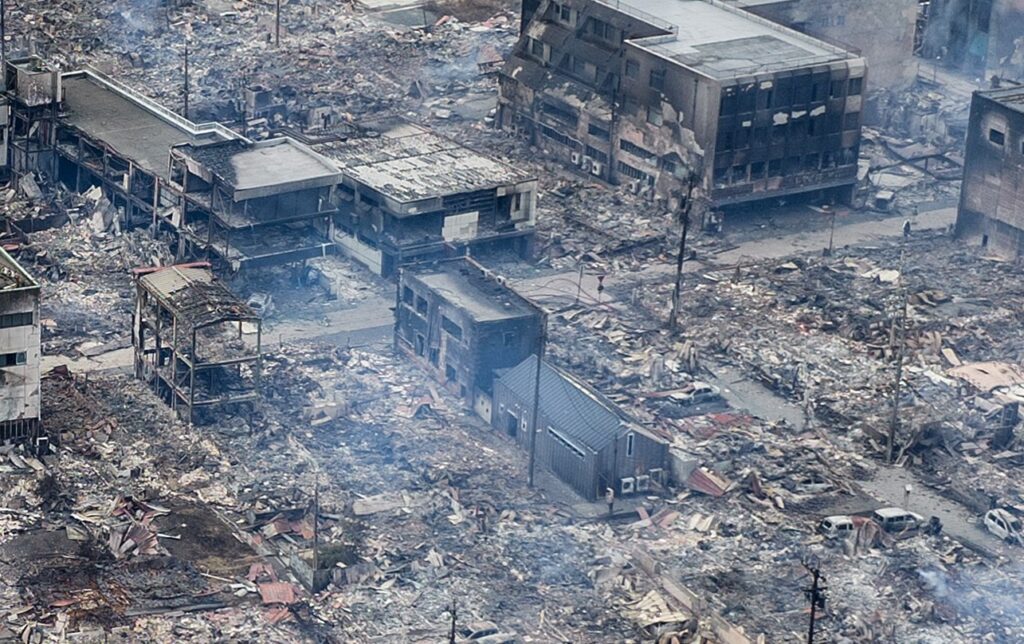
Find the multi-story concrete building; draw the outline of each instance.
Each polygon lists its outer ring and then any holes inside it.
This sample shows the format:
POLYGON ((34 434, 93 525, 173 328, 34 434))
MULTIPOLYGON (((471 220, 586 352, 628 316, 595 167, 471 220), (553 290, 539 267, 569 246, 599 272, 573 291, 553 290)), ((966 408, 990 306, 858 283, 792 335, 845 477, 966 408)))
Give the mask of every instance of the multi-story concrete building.
POLYGON ((987 79, 994 76, 1019 82, 1024 80, 1024 3, 1019 0, 931 0, 928 7, 921 51, 922 56, 937 62, 987 79))
POLYGON ((691 167, 700 168, 698 176, 714 207, 801 193, 832 191, 844 199, 855 182, 866 68, 863 57, 715 0, 573 0, 561 1, 524 2, 522 35, 500 76, 499 126, 517 133, 589 174, 665 199, 686 189, 691 167))
POLYGON ((1024 254, 1024 86, 975 92, 972 101, 967 137, 963 183, 956 227, 958 235, 982 234, 982 243, 999 253, 1014 257, 1024 254))
POLYGON ((40 339, 40 286, 7 252, 0 248, 0 444, 12 440, 20 440, 38 435, 40 426, 40 339))

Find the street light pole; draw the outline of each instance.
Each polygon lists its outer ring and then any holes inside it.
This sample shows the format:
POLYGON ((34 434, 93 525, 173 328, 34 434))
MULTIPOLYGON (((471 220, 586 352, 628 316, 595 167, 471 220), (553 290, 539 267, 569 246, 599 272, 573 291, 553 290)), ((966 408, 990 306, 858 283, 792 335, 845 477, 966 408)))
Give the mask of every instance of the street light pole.
POLYGON ((685 202, 682 206, 682 228, 677 258, 675 282, 671 303, 671 308, 668 323, 669 329, 674 330, 676 326, 680 304, 686 241, 690 223, 690 214, 692 207, 692 197, 695 185, 696 177, 695 173, 691 172, 689 178, 685 202))
POLYGON ((545 352, 547 329, 547 314, 541 310, 541 332, 538 350, 535 376, 532 418, 529 429, 530 433, 529 448, 528 483, 528 487, 533 488, 535 477, 537 426, 539 415, 541 372, 543 357, 545 352))

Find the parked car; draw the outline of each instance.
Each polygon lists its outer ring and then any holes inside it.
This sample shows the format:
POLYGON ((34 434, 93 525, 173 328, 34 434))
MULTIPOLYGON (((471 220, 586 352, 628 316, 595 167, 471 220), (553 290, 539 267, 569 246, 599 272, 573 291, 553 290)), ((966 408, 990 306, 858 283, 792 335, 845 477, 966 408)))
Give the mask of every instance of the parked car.
POLYGON ((828 538, 835 538, 844 539, 853 533, 855 529, 855 525, 852 517, 847 515, 834 515, 824 518, 819 524, 818 531, 828 538))
POLYGON ((672 394, 671 399, 676 402, 685 405, 693 405, 705 402, 719 399, 721 396, 721 391, 717 386, 699 381, 695 381, 682 391, 678 392, 672 394))
POLYGON ((1001 539, 1009 543, 1019 543, 1024 544, 1024 526, 1019 518, 1013 515, 1009 511, 1002 509, 994 509, 988 511, 984 516, 984 524, 989 531, 1001 539))
POLYGON ((505 633, 501 632, 498 626, 492 622, 486 621, 480 621, 467 624, 458 629, 459 643, 474 644, 515 644, 517 636, 513 633, 505 633))
POLYGON ((911 532, 915 532, 921 528, 924 524, 924 519, 921 515, 896 507, 888 507, 875 510, 872 514, 872 519, 876 521, 887 533, 896 534, 911 532))

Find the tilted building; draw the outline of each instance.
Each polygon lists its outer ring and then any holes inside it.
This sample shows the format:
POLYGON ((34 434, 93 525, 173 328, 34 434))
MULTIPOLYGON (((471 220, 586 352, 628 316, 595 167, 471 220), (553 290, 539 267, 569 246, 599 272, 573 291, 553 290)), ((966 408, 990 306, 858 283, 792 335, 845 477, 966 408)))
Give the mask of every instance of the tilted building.
POLYGON ((1014 257, 1024 254, 1024 86, 975 92, 972 99, 967 136, 963 180, 956 229, 959 236, 981 234, 983 244, 1002 254, 1014 257))
POLYGON ((700 180, 714 207, 811 192, 833 192, 840 200, 848 197, 856 179, 866 66, 863 57, 715 0, 581 0, 524 2, 522 35, 500 76, 498 124, 596 177, 665 199, 687 189, 690 167, 700 167, 700 180))
POLYGON ((40 350, 41 330, 39 311, 41 287, 4 249, 0 248, 0 444, 13 440, 20 440, 39 436, 41 399, 40 382, 41 356, 40 350))

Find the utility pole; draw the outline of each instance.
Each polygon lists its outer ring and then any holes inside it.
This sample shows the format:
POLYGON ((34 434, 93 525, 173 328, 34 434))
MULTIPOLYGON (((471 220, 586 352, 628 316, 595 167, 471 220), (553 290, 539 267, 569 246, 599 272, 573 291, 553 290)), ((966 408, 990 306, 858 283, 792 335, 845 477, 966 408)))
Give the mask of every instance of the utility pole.
POLYGON ((831 206, 831 212, 830 235, 827 256, 831 257, 833 253, 834 243, 834 234, 836 215, 836 210, 834 206, 831 206))
POLYGON ((541 313, 541 332, 537 358, 537 365, 535 374, 534 393, 532 414, 532 419, 529 429, 530 433, 529 448, 528 485, 532 489, 534 485, 536 454, 537 426, 539 414, 541 371, 543 358, 545 351, 547 331, 547 314, 540 307, 535 305, 541 313))
POLYGON ((671 303, 671 308, 668 323, 669 329, 674 330, 676 326, 680 306, 685 248, 690 222, 690 214, 692 207, 692 198, 697 174, 691 171, 688 182, 688 186, 684 204, 681 204, 682 228, 677 258, 675 283, 671 303))
POLYGON ((824 608, 825 602, 824 592, 828 589, 822 585, 825 580, 820 573, 820 569, 816 561, 804 563, 805 568, 812 574, 812 584, 809 588, 805 589, 805 594, 811 602, 809 626, 807 640, 807 644, 813 644, 815 632, 816 612, 818 608, 824 608))
POLYGON ((317 583, 317 575, 320 569, 319 564, 319 530, 318 526, 319 506, 319 472, 317 472, 315 480, 314 495, 313 522, 313 577, 312 584, 315 591, 317 583))
POLYGON ((900 273, 899 278, 902 289, 902 305, 899 320, 899 338, 895 337, 895 330, 893 334, 895 348, 897 352, 893 400, 887 443, 887 463, 893 463, 895 455, 895 440, 899 424, 899 414, 902 376, 906 337, 906 325, 908 309, 909 293, 903 281, 905 266, 905 236, 901 246, 900 261, 900 273))
POLYGON ((6 0, 0 0, 0 60, 6 61, 6 0))
POLYGON ((452 601, 451 610, 451 623, 449 639, 449 644, 456 644, 456 634, 457 612, 456 599, 453 597, 452 601))
POLYGON ((275 30, 275 46, 280 46, 280 36, 281 0, 276 0, 276 7, 275 30))
POLYGON ((187 27, 184 42, 184 117, 187 121, 189 118, 189 96, 190 92, 189 77, 189 55, 188 32, 187 27))

